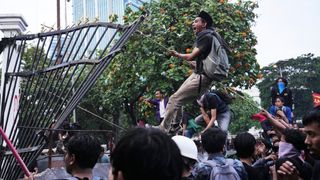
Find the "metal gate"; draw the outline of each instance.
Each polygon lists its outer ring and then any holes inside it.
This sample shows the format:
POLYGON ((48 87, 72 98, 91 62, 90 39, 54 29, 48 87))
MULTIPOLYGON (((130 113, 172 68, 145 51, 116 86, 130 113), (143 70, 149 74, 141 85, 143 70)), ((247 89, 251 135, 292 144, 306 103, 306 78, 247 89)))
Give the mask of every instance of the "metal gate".
MULTIPOLYGON (((90 23, 67 29, 36 34, 26 35, 22 35, 10 38, 3 38, 0 44, 0 50, 7 54, 6 68, 1 70, 5 73, 4 79, 2 79, 1 100, 0 123, 9 138, 17 149, 24 162, 29 166, 41 152, 46 142, 46 132, 38 129, 51 127, 56 129, 65 120, 66 120, 83 97, 94 84, 97 79, 108 66, 113 58, 122 51, 124 45, 130 36, 134 33, 145 17, 143 15, 129 26, 124 26, 116 24, 99 22, 100 23, 90 23), (25 59, 25 57, 33 57, 30 59, 25 59)), ((22 171, 11 152, 6 149, 0 156, 0 177, 4 179, 16 179, 22 176, 22 171)), ((4 144, 0 137, 1 144, 4 144)))

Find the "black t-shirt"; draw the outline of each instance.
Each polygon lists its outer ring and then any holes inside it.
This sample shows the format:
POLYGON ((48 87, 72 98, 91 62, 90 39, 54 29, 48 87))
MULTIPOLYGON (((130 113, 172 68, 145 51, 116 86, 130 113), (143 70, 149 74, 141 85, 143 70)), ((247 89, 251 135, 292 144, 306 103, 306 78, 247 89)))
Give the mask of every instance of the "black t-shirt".
POLYGON ((213 93, 210 93, 206 95, 204 101, 205 101, 204 104, 204 108, 207 110, 216 109, 217 111, 217 113, 223 113, 227 111, 228 111, 228 107, 227 105, 217 94, 213 93))
POLYGON ((265 179, 259 172, 259 170, 251 166, 250 166, 243 162, 243 164, 248 176, 248 180, 260 180, 265 179))
POLYGON ((196 62, 196 68, 195 73, 199 73, 197 74, 203 73, 203 66, 202 61, 207 57, 211 50, 212 45, 213 35, 210 33, 208 33, 203 35, 197 36, 194 46, 200 49, 200 55, 197 57, 196 62))
POLYGON ((320 161, 318 160, 317 162, 316 160, 313 166, 313 170, 312 179, 315 180, 319 180, 320 178, 320 161))

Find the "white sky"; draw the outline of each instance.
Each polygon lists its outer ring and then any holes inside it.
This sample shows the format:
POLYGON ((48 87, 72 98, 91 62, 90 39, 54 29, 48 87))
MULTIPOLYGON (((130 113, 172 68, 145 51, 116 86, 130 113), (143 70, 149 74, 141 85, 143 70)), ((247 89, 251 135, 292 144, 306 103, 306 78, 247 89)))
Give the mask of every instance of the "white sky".
MULTIPOLYGON (((259 6, 256 12, 259 16, 253 29, 258 40, 258 44, 256 47, 258 53, 257 58, 258 61, 261 66, 265 66, 276 61, 285 59, 294 58, 302 54, 313 53, 317 56, 320 56, 320 0, 258 0, 259 6)), ((56 19, 56 0, 1 0, 0 13, 15 13, 22 14, 29 26, 26 30, 35 33, 39 32, 41 27, 40 24, 45 24, 51 26, 55 25, 56 19)), ((64 7, 65 1, 61 0, 61 27, 65 25, 64 7)), ((68 14, 68 19, 72 18, 70 12, 68 14)), ((68 3, 70 7, 72 3, 68 3)), ((68 23, 72 23, 69 19, 68 23)))

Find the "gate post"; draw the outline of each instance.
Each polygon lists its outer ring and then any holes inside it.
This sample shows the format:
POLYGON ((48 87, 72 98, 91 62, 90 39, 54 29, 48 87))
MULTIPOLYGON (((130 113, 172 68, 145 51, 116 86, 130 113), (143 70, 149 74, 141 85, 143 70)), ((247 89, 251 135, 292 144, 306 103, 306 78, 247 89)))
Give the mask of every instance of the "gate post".
MULTIPOLYGON (((12 72, 14 67, 15 62, 8 62, 10 59, 8 56, 9 50, 8 45, 0 55, 0 59, 2 68, 1 73, 1 78, 0 101, 1 103, 0 108, 0 125, 8 136, 15 127, 13 127, 13 121, 16 114, 19 103, 20 93, 19 95, 20 83, 19 77, 16 82, 16 88, 13 90, 7 90, 6 87, 7 83, 9 82, 5 75, 8 72, 12 72), (4 102, 6 94, 11 95, 13 92, 14 98, 13 102, 9 108, 9 105, 4 106, 4 102)), ((25 31, 28 25, 22 16, 17 14, 0 14, 0 39, 12 37, 20 34, 25 31)), ((19 47, 15 47, 12 55, 12 59, 15 60, 17 59, 19 47)), ((17 61, 21 61, 21 57, 19 57, 17 61)), ((14 137, 9 137, 12 138, 14 137)))

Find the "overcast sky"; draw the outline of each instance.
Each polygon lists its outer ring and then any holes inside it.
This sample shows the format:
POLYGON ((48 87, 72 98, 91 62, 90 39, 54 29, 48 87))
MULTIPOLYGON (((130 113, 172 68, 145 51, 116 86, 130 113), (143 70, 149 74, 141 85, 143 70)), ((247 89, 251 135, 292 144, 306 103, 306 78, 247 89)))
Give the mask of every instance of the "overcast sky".
MULTIPOLYGON (((258 0, 259 6, 256 12, 259 16, 253 29, 258 39, 258 44, 256 47, 258 53, 257 58, 258 61, 261 66, 265 66, 278 60, 293 58, 308 53, 313 53, 317 56, 320 56, 320 0, 258 0)), ((15 13, 22 14, 29 26, 27 31, 34 33, 39 32, 42 23, 50 26, 55 25, 56 15, 56 0, 1 0, 0 13, 15 13)), ((62 26, 65 24, 64 19, 64 5, 65 1, 61 0, 62 26)), ((69 20, 72 14, 68 14, 68 18, 69 20)))

